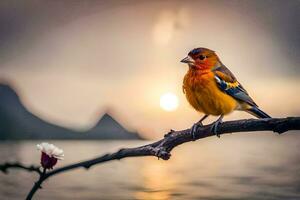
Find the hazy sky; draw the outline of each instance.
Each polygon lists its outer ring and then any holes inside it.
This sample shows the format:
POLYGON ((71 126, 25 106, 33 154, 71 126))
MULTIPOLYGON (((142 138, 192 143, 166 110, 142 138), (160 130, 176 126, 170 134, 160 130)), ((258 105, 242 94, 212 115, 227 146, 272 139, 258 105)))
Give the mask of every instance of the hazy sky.
MULTIPOLYGON (((187 69, 180 61, 190 49, 201 46, 215 50, 225 65, 232 70, 261 108, 271 115, 276 117, 300 114, 299 102, 300 70, 300 1, 144 1, 123 1, 0 1, 0 79, 8 81, 16 88, 27 108, 44 119, 70 128, 87 128, 93 126, 103 112, 108 109, 114 116, 129 128, 136 129, 149 137, 160 137, 167 129, 182 129, 191 126, 201 115, 195 112, 187 103, 182 92, 182 79, 187 69), (159 106, 159 97, 166 92, 172 92, 179 96, 179 108, 172 112, 163 111, 159 106)), ((235 112, 224 120, 251 116, 240 112, 235 112)))

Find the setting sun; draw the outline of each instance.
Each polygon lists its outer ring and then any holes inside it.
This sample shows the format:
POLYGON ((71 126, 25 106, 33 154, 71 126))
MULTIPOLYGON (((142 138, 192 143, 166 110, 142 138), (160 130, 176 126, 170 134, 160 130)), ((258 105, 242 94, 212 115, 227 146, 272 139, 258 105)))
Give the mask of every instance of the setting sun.
POLYGON ((168 111, 173 111, 177 109, 179 101, 178 102, 178 98, 175 94, 171 93, 167 93, 163 94, 160 98, 160 106, 163 110, 168 111))

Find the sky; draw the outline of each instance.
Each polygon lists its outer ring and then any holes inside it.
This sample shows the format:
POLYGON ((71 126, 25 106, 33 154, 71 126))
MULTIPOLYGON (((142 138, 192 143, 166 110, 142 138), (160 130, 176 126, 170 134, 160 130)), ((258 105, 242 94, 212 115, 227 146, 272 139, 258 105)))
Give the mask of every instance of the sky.
MULTIPOLYGON (((74 129, 87 129, 93 126, 104 112, 109 112, 127 128, 138 131, 148 138, 159 138, 170 129, 184 129, 189 127, 202 116, 189 106, 182 92, 182 79, 189 67, 179 62, 194 47, 205 47, 215 50, 224 64, 233 72, 261 108, 273 117, 295 116, 300 114, 300 96, 298 95, 300 82, 300 0, 277 1, 273 0, 259 1, 141 1, 124 0, 115 1, 0 1, 0 80, 11 84, 20 95, 22 101, 31 112, 50 122, 74 129), (170 92, 179 97, 179 107, 174 111, 168 112, 160 108, 160 96, 170 92)), ((229 120, 252 117, 247 113, 234 112, 223 120, 229 120)), ((216 119, 212 117, 208 122, 216 119)))

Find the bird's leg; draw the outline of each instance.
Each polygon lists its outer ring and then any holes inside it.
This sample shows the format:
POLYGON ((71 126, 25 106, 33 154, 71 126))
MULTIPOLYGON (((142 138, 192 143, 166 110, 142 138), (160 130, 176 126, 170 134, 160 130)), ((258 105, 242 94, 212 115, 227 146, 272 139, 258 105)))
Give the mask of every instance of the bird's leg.
POLYGON ((218 127, 222 122, 222 118, 223 120, 224 115, 222 115, 212 124, 211 131, 213 133, 218 137, 220 137, 220 135, 218 133, 218 127))
POLYGON ((195 134, 198 128, 203 126, 202 121, 203 121, 210 115, 204 115, 199 121, 192 126, 191 130, 190 134, 191 133, 193 139, 195 139, 195 134))

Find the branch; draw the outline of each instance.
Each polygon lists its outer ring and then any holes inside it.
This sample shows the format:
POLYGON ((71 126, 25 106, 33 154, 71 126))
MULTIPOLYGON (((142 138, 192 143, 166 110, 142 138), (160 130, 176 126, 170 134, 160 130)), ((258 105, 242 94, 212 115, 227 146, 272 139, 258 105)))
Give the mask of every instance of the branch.
POLYGON ((26 166, 18 162, 13 162, 15 163, 5 163, 1 165, 0 166, 0 170, 4 173, 8 173, 8 169, 13 168, 17 168, 26 170, 30 172, 35 172, 39 174, 40 175, 42 174, 42 170, 41 172, 40 167, 32 165, 28 166, 26 166))
MULTIPOLYGON (((168 160, 170 158, 172 149, 181 144, 192 141, 216 135, 211 132, 212 123, 199 128, 195 134, 195 139, 191 135, 191 129, 176 131, 172 130, 164 136, 164 138, 156 142, 146 145, 134 148, 124 148, 114 153, 104 155, 95 159, 89 160, 59 168, 50 172, 46 176, 48 177, 64 171, 74 169, 79 167, 83 167, 87 169, 96 164, 113 160, 119 160, 126 157, 154 156, 155 156, 164 160, 168 160)), ((231 121, 221 123, 218 129, 218 133, 221 135, 229 133, 240 132, 268 131, 276 132, 280 134, 285 132, 289 130, 300 130, 300 117, 290 117, 286 118, 282 118, 274 119, 276 118, 260 119, 251 119, 231 121)))
MULTIPOLYGON (((191 130, 189 129, 178 131, 171 130, 170 132, 166 134, 164 138, 156 142, 142 146, 134 148, 123 148, 116 152, 108 154, 89 160, 69 165, 53 170, 41 175, 39 181, 35 184, 30 193, 31 194, 30 199, 43 182, 50 177, 57 174, 67 171, 83 167, 83 168, 88 169, 94 165, 113 160, 118 160, 127 157, 155 156, 164 160, 168 160, 170 158, 172 149, 181 144, 192 141, 212 136, 215 134, 211 132, 212 123, 199 128, 194 135, 196 136, 193 138, 190 133, 191 130)), ((289 130, 300 130, 300 117, 290 117, 286 118, 282 118, 252 119, 241 120, 224 122, 218 127, 218 131, 219 135, 237 132, 271 131, 276 132, 280 134, 285 132, 289 130)), ((28 170, 29 167, 18 167, 28 170)), ((0 166, 1 170, 2 168, 1 164, 0 166)))

